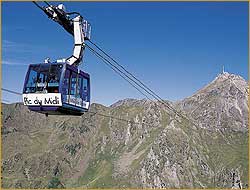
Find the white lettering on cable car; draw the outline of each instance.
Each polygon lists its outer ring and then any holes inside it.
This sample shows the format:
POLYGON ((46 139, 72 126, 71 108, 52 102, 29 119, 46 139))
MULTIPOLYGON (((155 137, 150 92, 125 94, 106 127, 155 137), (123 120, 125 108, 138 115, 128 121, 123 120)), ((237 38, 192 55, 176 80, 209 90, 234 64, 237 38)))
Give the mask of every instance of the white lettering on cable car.
POLYGON ((24 105, 31 106, 62 106, 61 94, 59 93, 55 93, 39 94, 33 93, 35 94, 23 94, 23 101, 24 105))
POLYGON ((67 95, 67 102, 72 105, 73 105, 87 109, 89 108, 89 102, 84 101, 80 98, 78 98, 67 95))

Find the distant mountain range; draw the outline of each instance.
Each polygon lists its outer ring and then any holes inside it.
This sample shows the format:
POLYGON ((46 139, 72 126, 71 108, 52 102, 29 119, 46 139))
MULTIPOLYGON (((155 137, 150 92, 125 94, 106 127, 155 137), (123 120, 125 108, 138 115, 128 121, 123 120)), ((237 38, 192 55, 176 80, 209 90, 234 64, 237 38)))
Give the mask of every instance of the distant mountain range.
POLYGON ((82 116, 46 116, 32 112, 20 103, 10 104, 2 104, 2 188, 74 188, 78 187, 99 188, 230 188, 248 188, 248 117, 249 113, 248 104, 249 87, 246 81, 240 76, 223 72, 216 77, 213 81, 190 97, 177 102, 165 102, 179 112, 177 113, 166 108, 164 104, 147 100, 141 100, 129 99, 121 100, 108 107, 97 104, 91 104, 91 113, 87 113, 82 116), (114 117, 106 117, 110 114, 114 117))

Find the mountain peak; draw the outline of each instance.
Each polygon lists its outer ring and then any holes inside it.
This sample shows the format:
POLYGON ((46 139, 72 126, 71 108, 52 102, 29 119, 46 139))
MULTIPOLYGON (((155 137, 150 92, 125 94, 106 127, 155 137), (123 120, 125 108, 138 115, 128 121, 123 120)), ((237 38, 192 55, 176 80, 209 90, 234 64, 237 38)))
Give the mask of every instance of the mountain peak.
POLYGON ((211 82, 193 95, 177 103, 180 108, 190 115, 190 117, 199 122, 203 127, 218 128, 226 128, 234 125, 233 130, 246 130, 248 126, 248 108, 247 101, 249 92, 249 88, 246 80, 240 76, 226 72, 222 72, 211 82))
POLYGON ((136 103, 138 100, 137 99, 129 98, 125 98, 127 99, 123 99, 116 102, 109 106, 112 108, 117 107, 123 105, 128 105, 136 103))
POLYGON ((248 94, 248 86, 247 82, 244 78, 239 75, 234 74, 226 72, 222 72, 217 75, 215 79, 205 86, 198 91, 193 95, 192 96, 198 95, 202 93, 206 93, 217 90, 218 93, 227 90, 226 86, 233 86, 240 90, 243 93, 247 92, 248 94))
POLYGON ((222 71, 224 72, 218 74, 218 77, 226 78, 230 76, 231 74, 227 72, 226 72, 222 71))
POLYGON ((246 93, 247 95, 249 88, 248 90, 248 85, 246 80, 242 77, 239 75, 233 74, 226 72, 222 72, 224 73, 221 73, 207 86, 214 87, 212 88, 216 87, 225 86, 227 85, 236 87, 239 90, 244 94, 246 93))
POLYGON ((233 79, 240 80, 244 80, 244 81, 246 80, 239 75, 234 74, 226 72, 221 72, 223 73, 219 73, 218 75, 215 79, 215 80, 220 79, 221 80, 222 79, 223 80, 228 79, 232 80, 233 79))
POLYGON ((134 106, 149 105, 153 103, 154 101, 155 100, 151 100, 144 98, 145 99, 141 99, 125 98, 127 99, 123 99, 118 101, 111 105, 109 106, 112 108, 118 107, 121 106, 134 106))

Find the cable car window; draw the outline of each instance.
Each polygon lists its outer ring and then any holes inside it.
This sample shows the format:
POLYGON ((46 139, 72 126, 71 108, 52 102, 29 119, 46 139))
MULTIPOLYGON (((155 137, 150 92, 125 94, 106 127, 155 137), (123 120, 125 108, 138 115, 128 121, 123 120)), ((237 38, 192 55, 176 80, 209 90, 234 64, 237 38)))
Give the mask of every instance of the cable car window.
POLYGON ((67 70, 66 69, 63 81, 62 92, 62 96, 63 94, 62 99, 63 97, 63 102, 67 102, 68 104, 69 94, 69 90, 70 76, 70 72, 71 71, 67 70))
POLYGON ((47 81, 47 89, 49 93, 58 93, 59 91, 59 83, 62 70, 62 67, 64 67, 60 64, 54 64, 56 65, 51 65, 47 81))
POLYGON ((76 88, 77 78, 77 74, 74 72, 71 73, 70 84, 70 95, 75 95, 76 93, 76 88))
POLYGON ((25 86, 25 93, 32 93, 36 92, 36 83, 38 75, 39 67, 39 65, 34 65, 36 66, 30 66, 29 70, 29 74, 28 79, 25 86))
POLYGON ((29 75, 25 85, 25 93, 34 93, 38 92, 49 93, 57 93, 59 90, 59 82, 61 74, 62 68, 63 66, 60 64, 53 64, 55 65, 47 64, 39 64, 37 65, 33 65, 29 67, 29 75))
POLYGON ((83 101, 88 101, 88 80, 85 78, 83 78, 83 89, 82 87, 83 91, 82 96, 83 101))
POLYGON ((37 82, 36 87, 37 85, 36 91, 42 92, 46 92, 46 82, 45 84, 49 70, 49 65, 43 64, 41 64, 39 70, 38 76, 37 78, 37 82))
POLYGON ((70 72, 71 71, 67 70, 66 69, 63 81, 63 85, 62 90, 63 94, 68 95, 69 93, 69 84, 70 76, 70 72))
POLYGON ((82 84, 83 80, 81 79, 83 79, 79 74, 78 77, 77 84, 77 88, 76 97, 79 98, 83 98, 81 97, 82 91, 82 84))

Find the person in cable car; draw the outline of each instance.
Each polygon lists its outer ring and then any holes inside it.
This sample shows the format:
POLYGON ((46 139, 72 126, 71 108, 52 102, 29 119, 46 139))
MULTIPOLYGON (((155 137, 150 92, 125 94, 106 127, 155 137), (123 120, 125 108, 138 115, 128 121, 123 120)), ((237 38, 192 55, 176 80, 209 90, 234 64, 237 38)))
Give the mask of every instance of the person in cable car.
POLYGON ((53 74, 49 80, 47 87, 48 93, 58 93, 59 82, 58 78, 54 75, 53 74))

